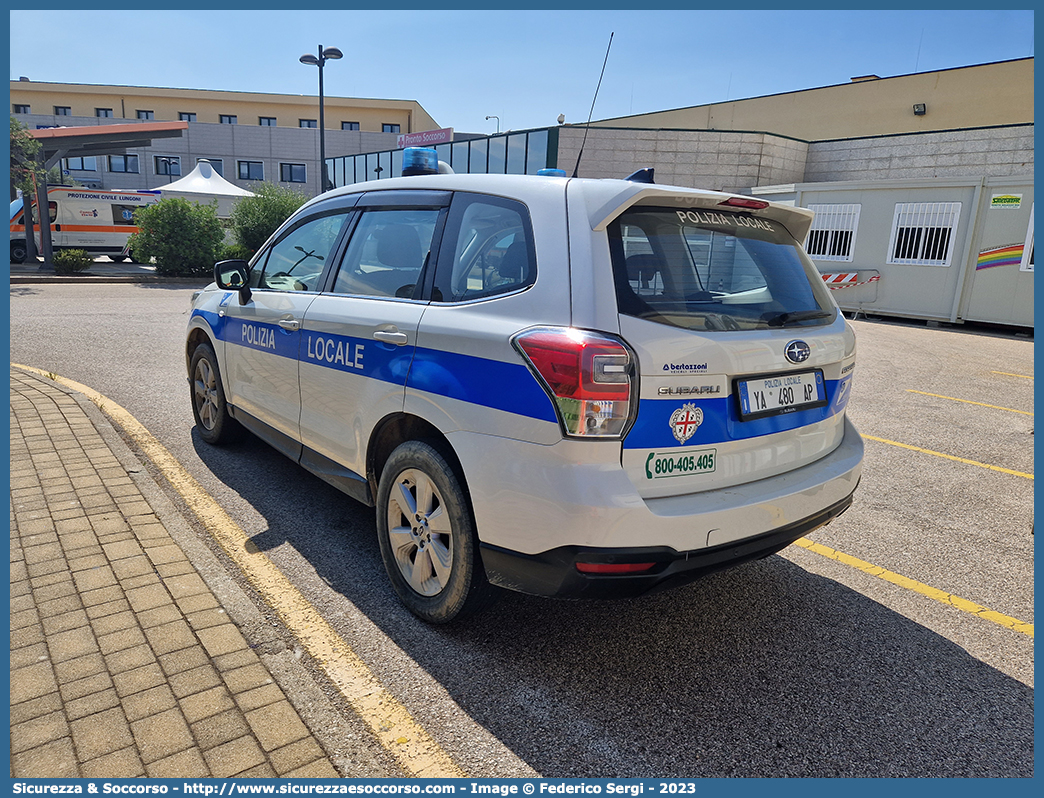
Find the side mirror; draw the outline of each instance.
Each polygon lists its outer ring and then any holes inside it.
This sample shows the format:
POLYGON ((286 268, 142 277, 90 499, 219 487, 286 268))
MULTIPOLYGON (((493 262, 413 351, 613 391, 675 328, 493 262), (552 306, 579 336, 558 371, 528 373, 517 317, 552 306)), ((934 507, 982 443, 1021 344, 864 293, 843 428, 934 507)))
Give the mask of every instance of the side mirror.
POLYGON ((244 304, 251 299, 251 293, 248 283, 250 267, 246 261, 238 259, 219 261, 214 265, 214 279, 220 289, 238 291, 240 304, 244 304))

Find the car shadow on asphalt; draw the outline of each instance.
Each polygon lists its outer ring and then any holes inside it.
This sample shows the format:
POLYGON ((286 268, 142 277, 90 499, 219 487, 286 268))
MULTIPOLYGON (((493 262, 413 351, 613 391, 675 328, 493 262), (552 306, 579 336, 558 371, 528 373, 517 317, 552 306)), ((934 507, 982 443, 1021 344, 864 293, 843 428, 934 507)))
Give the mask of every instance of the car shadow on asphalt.
MULTIPOLYGON (((969 655, 961 646, 866 596, 776 554, 662 594, 621 601, 554 601, 504 592, 492 608, 464 623, 435 628, 418 621, 399 604, 387 582, 376 541, 374 510, 348 498, 251 436, 230 448, 210 448, 193 433, 196 451, 215 476, 243 497, 268 523, 251 541, 264 552, 289 543, 334 593, 349 601, 446 690, 466 713, 537 771, 548 777, 991 777, 1033 775, 1033 689, 969 655)), ((342 612, 327 618, 351 646, 357 634, 342 612)), ((1032 640, 1009 647, 1032 657, 1032 640)))

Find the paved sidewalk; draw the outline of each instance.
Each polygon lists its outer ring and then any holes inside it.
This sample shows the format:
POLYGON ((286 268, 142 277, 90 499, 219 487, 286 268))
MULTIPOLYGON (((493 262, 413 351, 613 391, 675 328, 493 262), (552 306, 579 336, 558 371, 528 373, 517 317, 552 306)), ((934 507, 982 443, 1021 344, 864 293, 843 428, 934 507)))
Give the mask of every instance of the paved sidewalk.
POLYGON ((139 484, 108 443, 79 399, 52 381, 11 368, 11 773, 13 777, 335 777, 340 775, 265 666, 174 539, 139 484))

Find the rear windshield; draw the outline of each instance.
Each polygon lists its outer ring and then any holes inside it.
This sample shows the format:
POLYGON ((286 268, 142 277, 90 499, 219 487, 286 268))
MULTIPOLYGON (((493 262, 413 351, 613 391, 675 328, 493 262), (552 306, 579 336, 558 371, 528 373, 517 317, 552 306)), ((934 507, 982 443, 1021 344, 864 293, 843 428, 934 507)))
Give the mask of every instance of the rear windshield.
POLYGON ((811 326, 831 323, 837 311, 815 267, 782 224, 743 213, 635 206, 610 223, 608 231, 619 310, 624 314, 694 330, 742 330, 789 326, 811 326))

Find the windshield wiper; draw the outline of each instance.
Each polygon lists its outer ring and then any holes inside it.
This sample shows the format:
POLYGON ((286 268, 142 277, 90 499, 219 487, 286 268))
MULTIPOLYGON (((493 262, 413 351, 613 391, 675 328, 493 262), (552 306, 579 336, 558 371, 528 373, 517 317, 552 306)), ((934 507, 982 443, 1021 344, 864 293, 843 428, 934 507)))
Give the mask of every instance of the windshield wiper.
POLYGON ((786 326, 791 323, 814 319, 833 317, 833 311, 829 311, 817 309, 815 310, 808 310, 788 312, 784 312, 773 315, 766 314, 761 318, 769 327, 781 327, 786 326))

